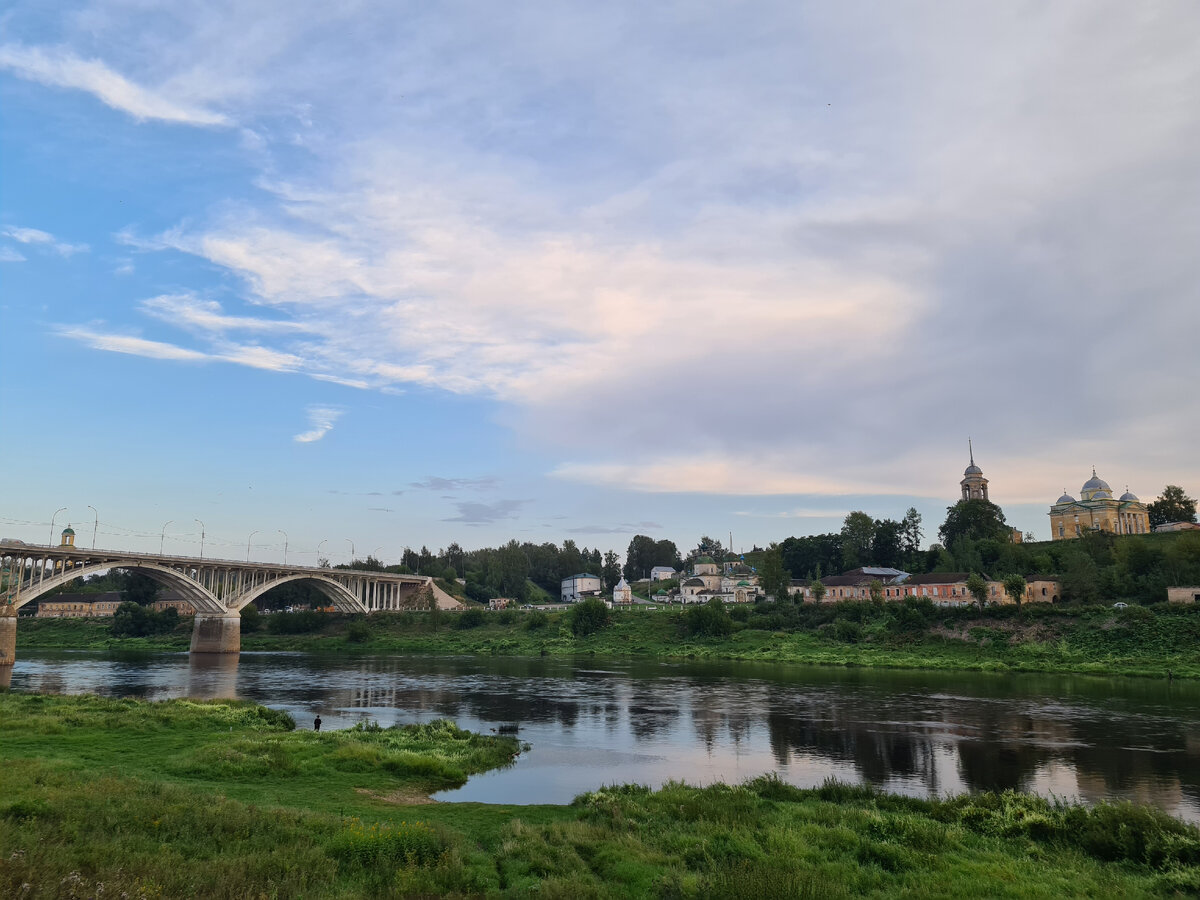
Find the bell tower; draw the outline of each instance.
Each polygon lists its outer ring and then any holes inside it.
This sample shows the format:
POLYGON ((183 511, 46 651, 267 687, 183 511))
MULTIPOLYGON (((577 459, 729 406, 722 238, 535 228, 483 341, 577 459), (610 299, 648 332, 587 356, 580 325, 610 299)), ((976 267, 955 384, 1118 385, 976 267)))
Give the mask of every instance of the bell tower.
POLYGON ((960 483, 962 492, 962 500, 981 500, 988 501, 988 481, 983 475, 982 471, 975 463, 973 457, 973 446, 969 437, 969 465, 964 472, 964 476, 960 483))

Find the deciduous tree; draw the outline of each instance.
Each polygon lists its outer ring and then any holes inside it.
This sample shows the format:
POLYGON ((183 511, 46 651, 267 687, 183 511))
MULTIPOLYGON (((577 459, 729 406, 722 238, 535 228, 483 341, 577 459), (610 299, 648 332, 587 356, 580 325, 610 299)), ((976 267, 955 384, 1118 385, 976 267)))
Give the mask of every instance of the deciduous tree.
POLYGON ((1196 522, 1197 501, 1187 496, 1182 488, 1176 485, 1167 485, 1164 489, 1161 496, 1147 505, 1148 516, 1151 527, 1171 522, 1196 522))

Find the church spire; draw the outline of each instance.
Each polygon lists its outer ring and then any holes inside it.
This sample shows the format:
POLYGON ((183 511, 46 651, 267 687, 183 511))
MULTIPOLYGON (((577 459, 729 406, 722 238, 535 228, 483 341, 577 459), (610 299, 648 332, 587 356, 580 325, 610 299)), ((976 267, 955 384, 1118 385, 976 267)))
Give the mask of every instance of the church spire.
POLYGON ((971 439, 969 436, 969 449, 970 465, 974 466, 973 452, 973 448, 971 439))

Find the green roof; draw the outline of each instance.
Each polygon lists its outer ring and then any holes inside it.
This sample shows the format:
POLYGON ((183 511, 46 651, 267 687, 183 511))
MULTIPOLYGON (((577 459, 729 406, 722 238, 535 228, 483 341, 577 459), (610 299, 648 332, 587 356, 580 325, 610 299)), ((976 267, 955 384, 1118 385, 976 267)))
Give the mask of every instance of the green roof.
POLYGON ((69 534, 74 535, 75 531, 69 526, 64 528, 62 534, 64 535, 69 534))
POLYGON ((706 555, 698 556, 694 563, 698 564, 715 564, 715 560, 710 556, 706 555))
POLYGON ((751 586, 749 582, 745 580, 742 580, 737 583, 738 588, 739 587, 748 586, 751 586))

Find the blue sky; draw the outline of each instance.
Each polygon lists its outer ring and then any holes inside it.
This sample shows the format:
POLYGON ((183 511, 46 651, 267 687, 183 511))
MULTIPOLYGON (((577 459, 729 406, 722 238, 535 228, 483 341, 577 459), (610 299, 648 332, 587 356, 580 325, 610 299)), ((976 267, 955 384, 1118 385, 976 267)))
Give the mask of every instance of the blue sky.
POLYGON ((655 4, 10 3, 0 15, 0 312, 6 471, 0 526, 8 536, 45 541, 55 508, 90 541, 95 506, 102 545, 197 550, 203 520, 207 554, 277 558, 312 560, 321 540, 333 561, 372 551, 393 560, 405 546, 494 545, 511 537, 623 549, 639 531, 690 547, 701 534, 733 535, 737 547, 837 528, 849 509, 896 517, 915 504, 931 538, 958 489, 970 434, 995 499, 1017 526, 1046 537, 1048 504, 1092 473, 1150 499, 1169 481, 1198 492, 1200 320, 1200 58, 1194 53, 1200 14, 1192 3, 655 4))

